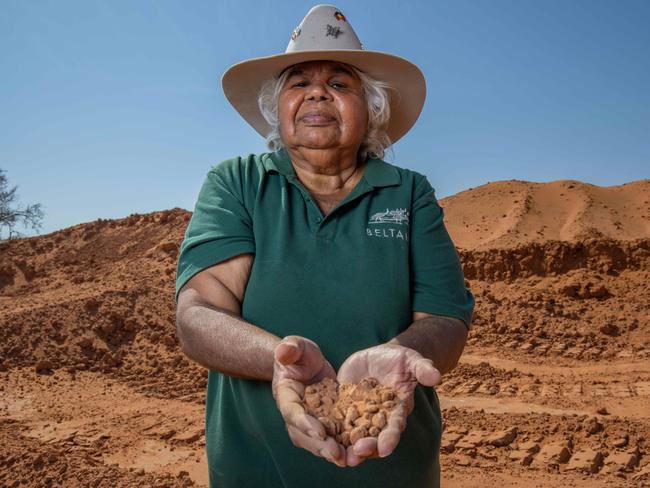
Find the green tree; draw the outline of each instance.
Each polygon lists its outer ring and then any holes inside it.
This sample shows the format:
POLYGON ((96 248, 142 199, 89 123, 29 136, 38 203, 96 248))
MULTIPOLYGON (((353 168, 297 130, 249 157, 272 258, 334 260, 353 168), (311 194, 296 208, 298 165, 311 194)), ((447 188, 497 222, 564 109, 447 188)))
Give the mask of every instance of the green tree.
POLYGON ((0 169, 0 241, 2 238, 2 232, 4 228, 8 228, 8 239, 17 238, 24 236, 13 228, 20 222, 25 227, 30 227, 34 230, 38 231, 41 227, 44 214, 41 203, 28 205, 23 209, 16 205, 17 196, 17 185, 10 189, 7 178, 5 175, 5 170, 0 169))

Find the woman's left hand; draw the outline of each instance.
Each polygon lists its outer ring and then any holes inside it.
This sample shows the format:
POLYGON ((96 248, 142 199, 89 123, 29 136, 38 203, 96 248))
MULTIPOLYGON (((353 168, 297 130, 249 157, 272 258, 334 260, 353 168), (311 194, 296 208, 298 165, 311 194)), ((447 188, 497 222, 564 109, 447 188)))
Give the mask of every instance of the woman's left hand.
POLYGON ((407 418, 414 406, 414 391, 417 384, 433 387, 441 382, 441 374, 434 366, 432 361, 425 358, 417 351, 394 343, 386 343, 356 352, 349 357, 340 368, 337 377, 339 383, 358 383, 366 377, 374 377, 383 385, 394 388, 400 401, 389 417, 386 426, 377 438, 367 437, 357 440, 355 444, 347 448, 346 461, 347 466, 356 466, 367 458, 376 457, 385 457, 391 454, 397 446, 402 432, 406 428, 407 418))

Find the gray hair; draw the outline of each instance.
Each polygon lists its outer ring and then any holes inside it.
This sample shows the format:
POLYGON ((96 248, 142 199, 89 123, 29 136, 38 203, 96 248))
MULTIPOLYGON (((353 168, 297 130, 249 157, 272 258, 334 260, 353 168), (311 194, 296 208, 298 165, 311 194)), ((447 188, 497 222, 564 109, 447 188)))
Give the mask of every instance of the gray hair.
MULTIPOLYGON (((375 79, 352 66, 346 65, 356 74, 362 83, 362 87, 368 110, 368 125, 365 137, 359 149, 359 155, 361 162, 369 157, 383 158, 385 151, 392 143, 386 131, 390 118, 390 92, 392 88, 389 84, 375 79)), ((267 80, 263 85, 258 95, 258 106, 267 123, 272 127, 266 138, 268 147, 271 151, 278 151, 284 147, 280 134, 280 125, 278 111, 278 105, 279 95, 291 70, 287 69, 278 78, 267 80)))

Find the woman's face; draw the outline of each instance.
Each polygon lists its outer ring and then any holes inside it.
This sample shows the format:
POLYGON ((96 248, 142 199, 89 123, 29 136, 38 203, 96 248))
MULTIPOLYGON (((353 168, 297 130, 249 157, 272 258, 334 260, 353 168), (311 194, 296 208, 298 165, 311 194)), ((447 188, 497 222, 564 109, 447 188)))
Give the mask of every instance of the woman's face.
POLYGON ((305 62, 291 67, 289 75, 279 95, 279 108, 280 134, 285 146, 315 149, 347 148, 357 151, 365 136, 368 122, 367 109, 361 82, 351 70, 343 64, 329 61, 305 62))

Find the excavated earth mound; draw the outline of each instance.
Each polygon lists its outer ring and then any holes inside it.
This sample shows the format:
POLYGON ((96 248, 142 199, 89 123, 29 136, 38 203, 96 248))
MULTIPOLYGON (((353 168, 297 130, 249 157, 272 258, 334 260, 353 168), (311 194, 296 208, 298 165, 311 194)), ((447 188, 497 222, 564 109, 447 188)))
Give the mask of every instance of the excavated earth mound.
POLYGON ((445 210, 447 227, 456 245, 464 249, 477 250, 518 247, 523 244, 540 244, 550 241, 578 242, 591 239, 606 239, 627 241, 650 238, 650 178, 617 186, 603 187, 572 180, 562 180, 546 183, 535 183, 515 180, 499 181, 464 191, 440 201, 445 210))

